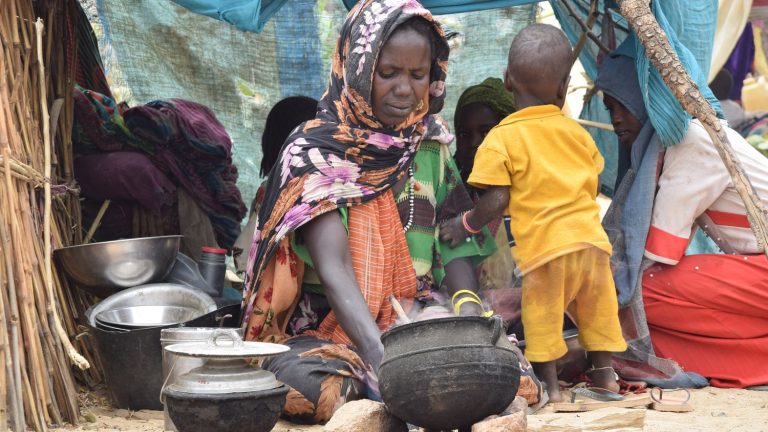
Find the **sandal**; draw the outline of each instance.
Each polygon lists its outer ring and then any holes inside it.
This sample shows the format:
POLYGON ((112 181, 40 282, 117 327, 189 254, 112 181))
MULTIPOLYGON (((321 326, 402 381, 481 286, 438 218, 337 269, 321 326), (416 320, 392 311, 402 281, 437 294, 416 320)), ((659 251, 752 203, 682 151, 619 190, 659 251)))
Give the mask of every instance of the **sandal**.
POLYGON ((664 390, 660 388, 652 388, 649 393, 652 400, 652 408, 657 411, 668 412, 689 412, 694 410, 693 406, 690 402, 691 394, 689 390, 684 388, 664 390), (685 397, 668 396, 669 393, 673 393, 676 392, 685 392, 685 397))
POLYGON ((570 390, 570 402, 561 402, 551 403, 555 412, 585 412, 610 407, 619 407, 628 408, 646 406, 652 401, 647 394, 631 395, 622 395, 603 388, 595 387, 577 387, 570 390))

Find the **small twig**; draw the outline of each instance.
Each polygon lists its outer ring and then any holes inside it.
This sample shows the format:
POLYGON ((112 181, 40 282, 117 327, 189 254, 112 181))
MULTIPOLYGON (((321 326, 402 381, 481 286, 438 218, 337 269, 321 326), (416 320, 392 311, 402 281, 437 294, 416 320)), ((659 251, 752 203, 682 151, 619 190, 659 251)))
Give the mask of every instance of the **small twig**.
POLYGON ((400 319, 405 323, 410 323, 411 319, 407 315, 399 302, 393 294, 390 294, 390 300, 392 304, 393 308, 400 319))
POLYGON ((584 126, 597 128, 613 132, 614 130, 613 126, 610 124, 599 122, 592 121, 584 119, 576 118, 574 120, 578 123, 584 126))
POLYGON ((102 204, 96 216, 89 229, 83 242, 85 244, 89 243, 98 227, 103 217, 111 202, 111 200, 107 199, 102 204))

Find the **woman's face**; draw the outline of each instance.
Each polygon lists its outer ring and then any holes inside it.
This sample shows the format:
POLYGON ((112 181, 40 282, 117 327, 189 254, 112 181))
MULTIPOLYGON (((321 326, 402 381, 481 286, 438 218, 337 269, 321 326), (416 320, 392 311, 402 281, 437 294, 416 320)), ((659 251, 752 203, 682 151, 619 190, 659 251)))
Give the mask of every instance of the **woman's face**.
POLYGON ((426 98, 430 83, 431 52, 428 39, 413 30, 407 29, 393 34, 384 45, 379 56, 374 74, 372 86, 372 107, 373 113, 382 124, 389 127, 394 127, 404 122, 412 112, 420 108, 420 102, 426 98))
POLYGON ((617 100, 608 94, 604 94, 604 104, 609 111, 611 116, 611 122, 620 144, 628 148, 631 146, 637 137, 642 127, 642 125, 638 119, 634 117, 630 111, 622 104, 617 100))
POLYGON ((486 105, 478 102, 467 105, 463 107, 455 114, 456 146, 455 160, 460 170, 462 178, 465 182, 472 170, 476 152, 488 132, 502 120, 497 114, 486 105))

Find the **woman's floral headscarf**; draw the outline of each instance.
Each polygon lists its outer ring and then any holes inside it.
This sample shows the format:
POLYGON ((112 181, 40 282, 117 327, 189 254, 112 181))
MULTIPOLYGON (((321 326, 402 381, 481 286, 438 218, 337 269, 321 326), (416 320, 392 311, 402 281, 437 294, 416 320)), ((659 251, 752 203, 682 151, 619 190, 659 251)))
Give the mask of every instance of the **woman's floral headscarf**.
POLYGON ((389 189, 405 172, 423 139, 434 139, 447 143, 453 139, 441 119, 431 115, 442 109, 449 50, 441 27, 421 4, 414 0, 363 0, 351 10, 342 28, 333 58, 329 87, 319 103, 317 118, 303 124, 286 141, 279 161, 270 173, 250 252, 244 297, 245 319, 250 316, 261 275, 281 240, 288 234, 319 215, 340 208, 367 202, 389 189), (383 45, 398 26, 413 16, 419 16, 431 23, 435 32, 428 100, 402 124, 388 129, 375 118, 371 107, 371 92, 376 63, 383 45))

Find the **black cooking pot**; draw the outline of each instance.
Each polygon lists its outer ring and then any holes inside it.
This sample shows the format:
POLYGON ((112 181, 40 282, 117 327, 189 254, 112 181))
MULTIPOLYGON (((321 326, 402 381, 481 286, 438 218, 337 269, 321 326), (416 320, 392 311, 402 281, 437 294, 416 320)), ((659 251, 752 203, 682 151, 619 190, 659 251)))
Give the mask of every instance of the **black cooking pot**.
POLYGON ((382 399, 393 414, 406 422, 428 429, 447 430, 466 428, 488 416, 500 413, 514 400, 520 381, 519 359, 509 347, 501 317, 495 316, 490 318, 474 317, 454 317, 429 320, 402 325, 383 334, 384 354, 379 374, 379 382, 382 399))
POLYGON ((284 407, 289 389, 285 384, 277 388, 245 393, 233 393, 208 395, 202 394, 192 394, 175 390, 168 388, 164 390, 165 401, 171 418, 179 432, 194 432, 199 431, 216 432, 220 431, 231 432, 267 432, 272 430, 277 422, 284 407))
POLYGON ((108 331, 90 325, 93 306, 86 311, 84 323, 95 338, 104 370, 104 376, 114 404, 118 408, 137 410, 143 409, 162 410, 163 406, 159 399, 163 383, 162 364, 162 349, 160 338, 162 329, 184 326, 191 327, 234 327, 238 325, 240 316, 240 302, 229 305, 185 323, 127 331, 108 331))

